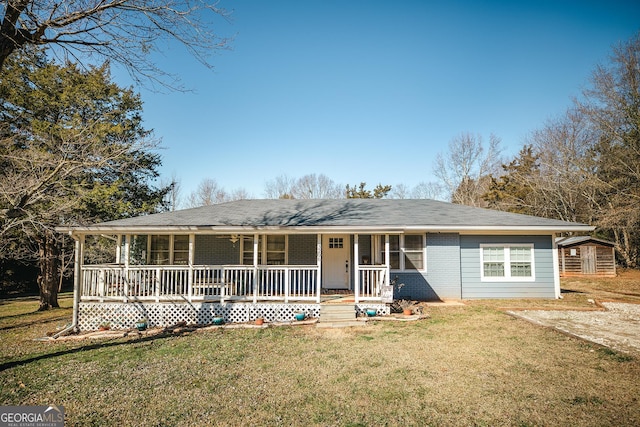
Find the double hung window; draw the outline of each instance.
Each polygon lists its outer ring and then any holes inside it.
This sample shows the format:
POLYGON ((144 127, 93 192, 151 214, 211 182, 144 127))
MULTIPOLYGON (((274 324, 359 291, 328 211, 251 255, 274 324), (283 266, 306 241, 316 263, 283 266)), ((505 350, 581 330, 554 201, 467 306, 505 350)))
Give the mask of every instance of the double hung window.
MULTIPOLYGON (((389 235, 389 265, 392 270, 425 270, 425 234, 407 234, 405 235, 389 235)), ((384 264, 385 256, 385 236, 380 236, 378 246, 380 255, 379 258, 384 264)))
POLYGON ((534 252, 532 244, 489 244, 480 246, 481 260, 481 276, 483 281, 495 281, 506 280, 521 281, 534 280, 534 252))

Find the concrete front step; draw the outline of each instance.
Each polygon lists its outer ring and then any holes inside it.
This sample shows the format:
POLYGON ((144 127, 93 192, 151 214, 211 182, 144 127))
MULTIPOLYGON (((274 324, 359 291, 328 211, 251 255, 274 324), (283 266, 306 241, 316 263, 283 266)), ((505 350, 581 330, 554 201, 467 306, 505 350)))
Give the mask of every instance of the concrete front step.
POLYGON ((356 320, 356 312, 354 304, 345 304, 335 305, 321 304, 320 308, 320 312, 319 323, 332 322, 332 323, 341 322, 350 322, 356 320))
POLYGON ((337 328, 346 327, 365 326, 367 322, 363 322, 355 320, 349 321, 330 321, 318 322, 316 325, 317 328, 337 328))

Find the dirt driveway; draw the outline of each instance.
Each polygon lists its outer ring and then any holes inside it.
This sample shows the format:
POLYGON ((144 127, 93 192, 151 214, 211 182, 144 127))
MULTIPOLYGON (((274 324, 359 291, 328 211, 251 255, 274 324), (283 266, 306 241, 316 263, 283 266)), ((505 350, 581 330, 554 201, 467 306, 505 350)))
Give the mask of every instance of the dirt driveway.
POLYGON ((554 328, 565 333, 612 348, 619 351, 640 355, 640 304, 635 304, 612 302, 605 302, 601 304, 606 310, 594 311, 556 311, 535 310, 507 311, 511 315, 524 319, 534 323, 554 328))

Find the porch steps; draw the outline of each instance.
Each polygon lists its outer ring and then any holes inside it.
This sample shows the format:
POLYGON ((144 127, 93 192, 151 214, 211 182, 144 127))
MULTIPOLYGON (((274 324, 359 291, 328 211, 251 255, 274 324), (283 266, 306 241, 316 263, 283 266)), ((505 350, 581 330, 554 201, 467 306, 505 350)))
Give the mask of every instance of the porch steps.
POLYGON ((339 327, 360 326, 363 324, 356 320, 356 310, 354 304, 320 304, 320 315, 317 327, 339 327))

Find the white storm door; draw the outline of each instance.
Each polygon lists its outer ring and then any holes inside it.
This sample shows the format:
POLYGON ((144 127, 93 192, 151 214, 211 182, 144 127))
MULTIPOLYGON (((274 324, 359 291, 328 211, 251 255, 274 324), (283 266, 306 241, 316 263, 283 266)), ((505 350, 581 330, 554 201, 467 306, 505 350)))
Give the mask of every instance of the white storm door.
POLYGON ((351 263, 350 256, 349 235, 323 235, 322 252, 322 287, 329 289, 349 289, 350 279, 350 271, 351 263))

